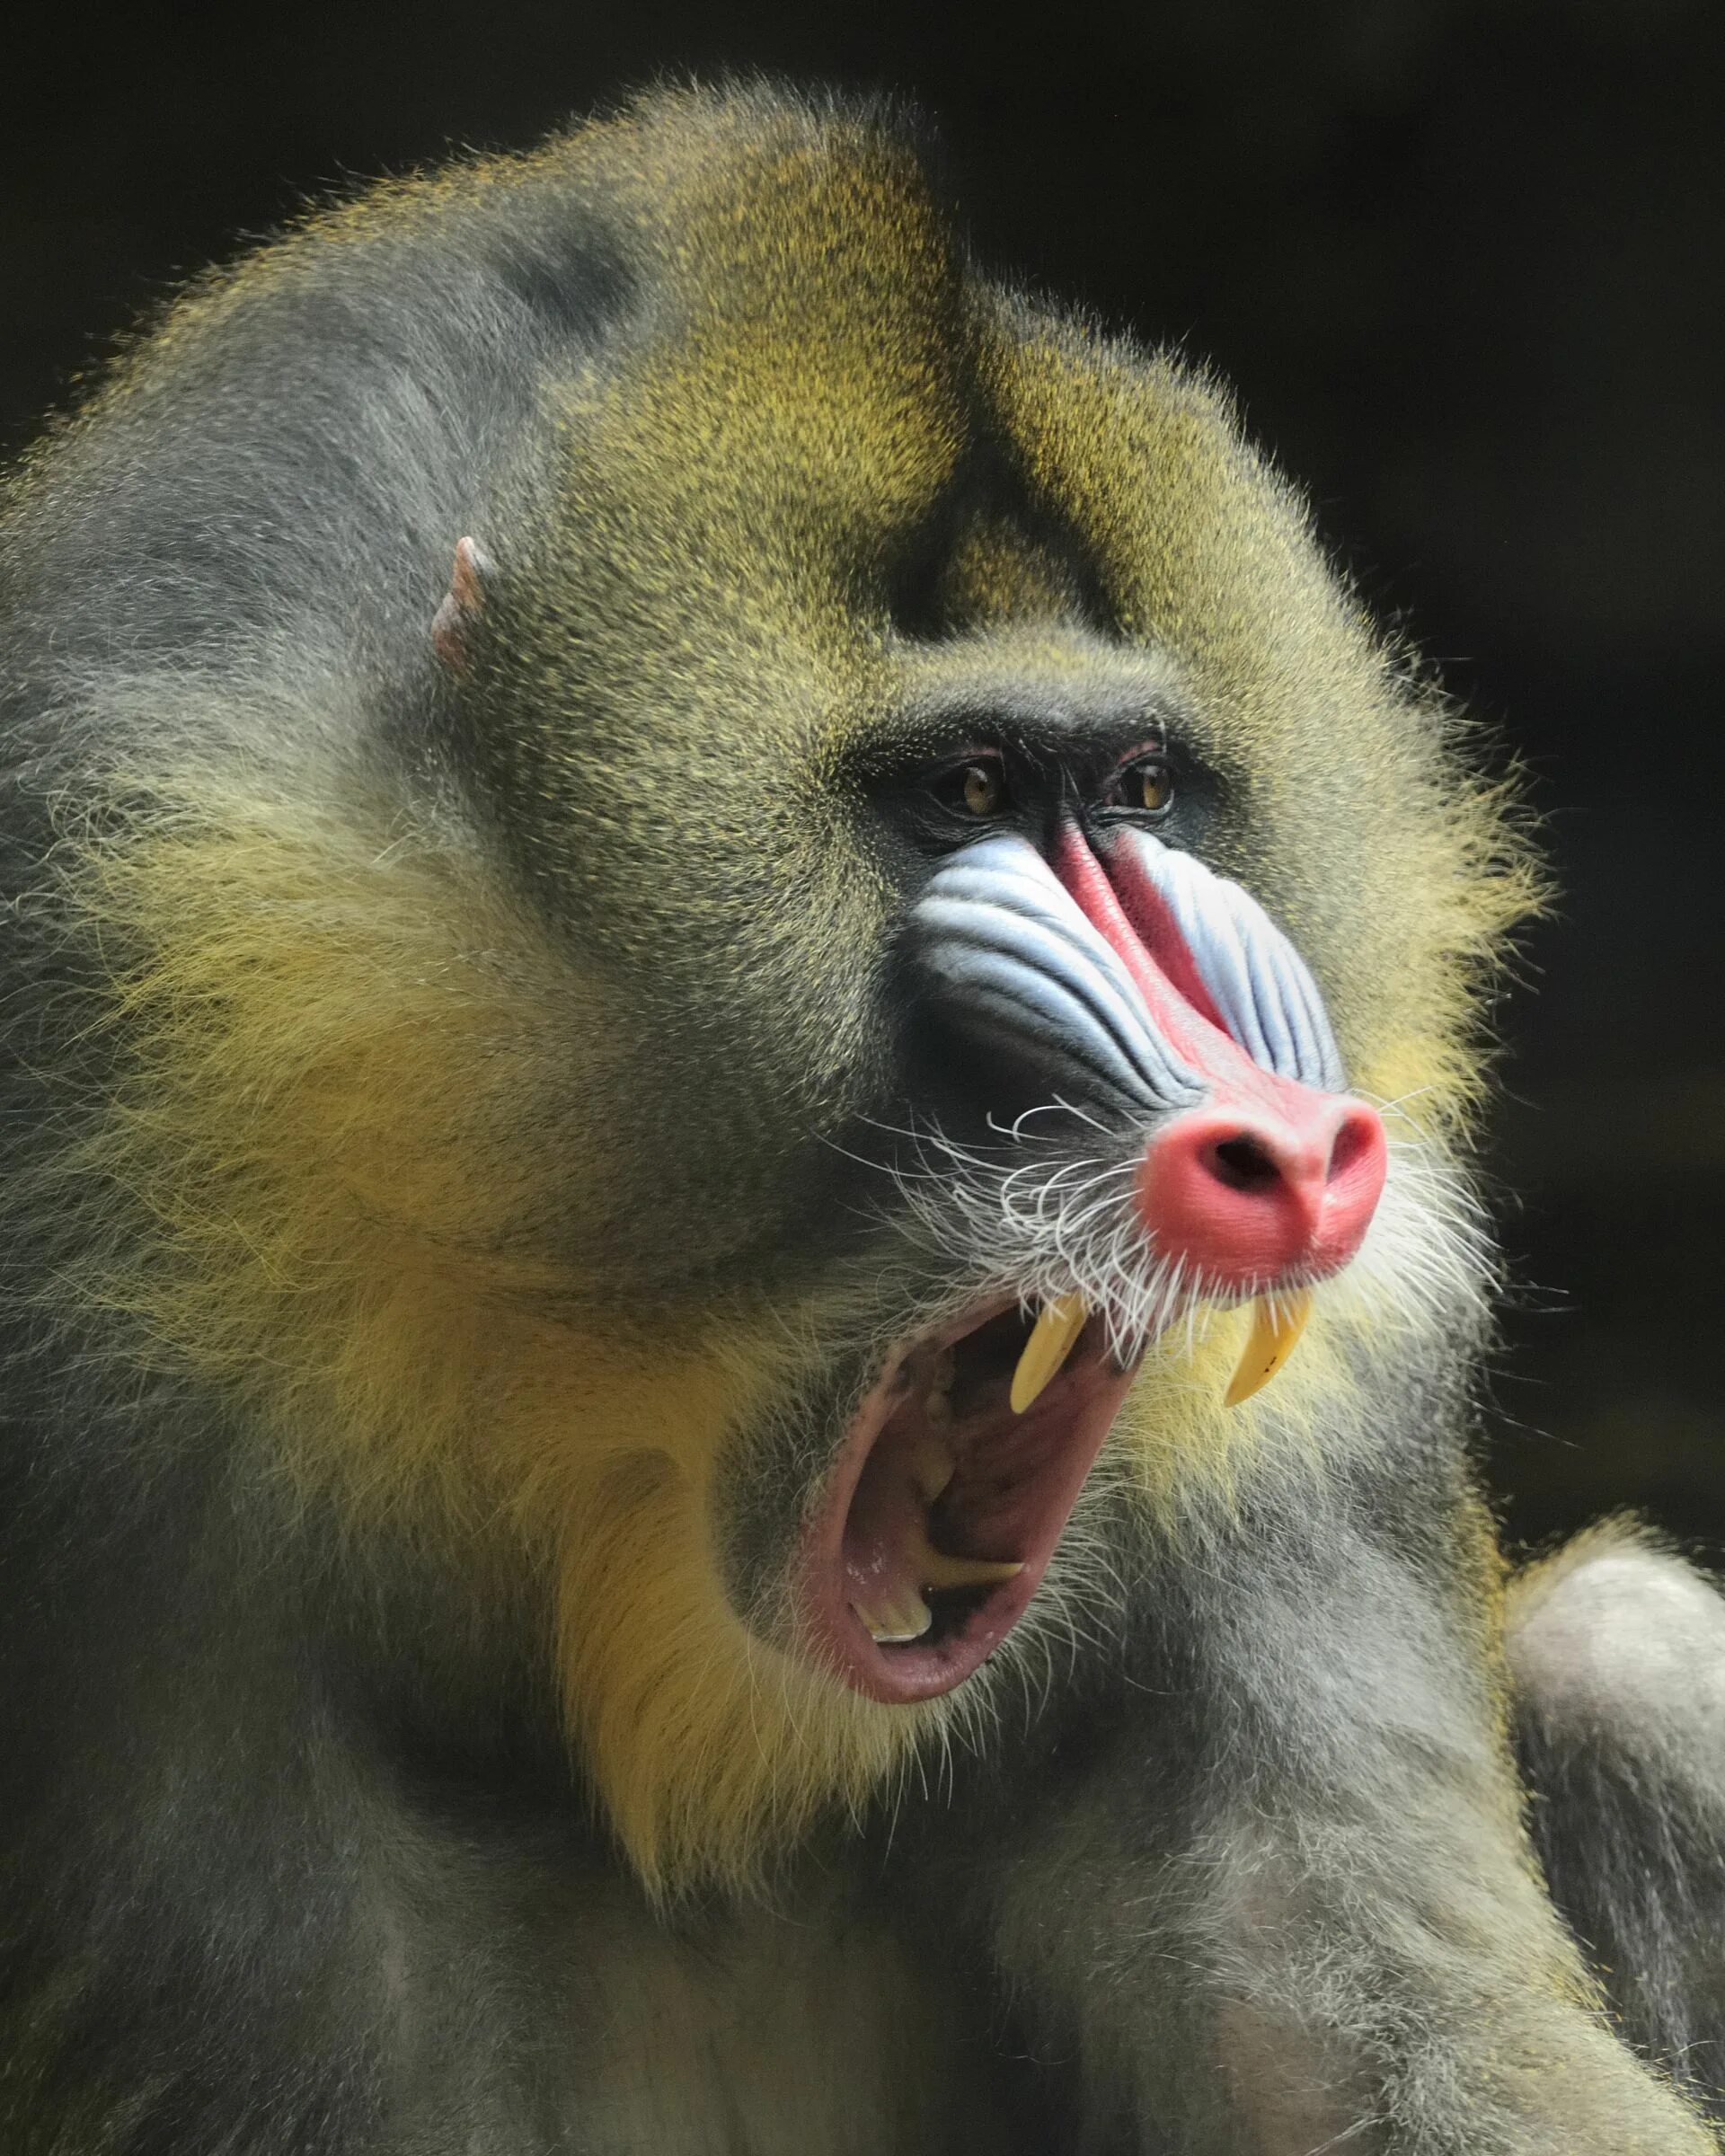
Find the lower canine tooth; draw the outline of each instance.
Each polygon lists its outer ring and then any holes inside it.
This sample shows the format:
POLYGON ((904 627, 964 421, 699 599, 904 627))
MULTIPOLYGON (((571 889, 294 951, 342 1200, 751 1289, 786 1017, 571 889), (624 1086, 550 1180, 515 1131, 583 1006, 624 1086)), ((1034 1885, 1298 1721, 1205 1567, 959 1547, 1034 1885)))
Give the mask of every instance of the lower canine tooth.
POLYGON ((1022 1351, 1013 1377, 1009 1405, 1014 1414, 1023 1414, 1058 1373, 1070 1354, 1088 1315, 1084 1297, 1075 1294, 1062 1297, 1045 1305, 1022 1351))
POLYGON ((1022 1561, 969 1559, 948 1554, 934 1548, 924 1530, 914 1530, 905 1554, 905 1561, 926 1590, 936 1591, 947 1588, 996 1585, 1012 1577, 1023 1569, 1022 1561))
POLYGON ((1252 1330, 1224 1398, 1228 1407, 1240 1405, 1268 1383, 1291 1355, 1304 1330, 1310 1312, 1312 1295, 1309 1289, 1282 1299, 1278 1307, 1263 1299, 1254 1305, 1252 1330))
POLYGON ((925 1505, 933 1506, 952 1480, 956 1462, 950 1451, 935 1438, 918 1447, 910 1462, 911 1481, 925 1505))

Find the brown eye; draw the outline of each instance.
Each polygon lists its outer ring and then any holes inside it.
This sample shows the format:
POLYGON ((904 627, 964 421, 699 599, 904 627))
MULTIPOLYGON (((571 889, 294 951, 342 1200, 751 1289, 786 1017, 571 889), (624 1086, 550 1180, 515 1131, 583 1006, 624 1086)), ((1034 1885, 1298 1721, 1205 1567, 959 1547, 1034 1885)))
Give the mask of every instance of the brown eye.
POLYGON ((1004 814, 1009 805, 1004 769, 997 759, 979 758, 948 769, 934 783, 934 795, 948 810, 969 820, 990 820, 1004 814))
POLYGON ((1175 792, 1172 773, 1166 758, 1157 754, 1138 757, 1121 768, 1110 784, 1104 805, 1139 814, 1162 815, 1172 806, 1175 792))
POLYGON ((1146 811, 1158 812, 1169 806, 1172 798, 1172 776, 1163 764, 1146 763, 1137 767, 1133 776, 1133 785, 1141 797, 1137 805, 1146 811))
POLYGON ((997 813, 1002 803, 1004 791, 997 773, 985 765, 978 764, 968 767, 963 774, 962 799, 967 811, 974 816, 986 817, 997 813))

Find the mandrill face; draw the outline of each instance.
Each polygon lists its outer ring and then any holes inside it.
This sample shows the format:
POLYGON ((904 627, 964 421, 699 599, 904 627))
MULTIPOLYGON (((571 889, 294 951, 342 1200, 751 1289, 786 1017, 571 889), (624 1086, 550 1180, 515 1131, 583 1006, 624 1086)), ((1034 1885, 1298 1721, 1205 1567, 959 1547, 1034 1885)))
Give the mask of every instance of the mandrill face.
MULTIPOLYGON (((992 741, 928 773, 918 805, 939 860, 907 918, 907 998, 948 1108, 923 1149, 936 1215, 942 1167, 993 1204, 990 1294, 966 1318, 896 1345, 845 1436, 828 1490, 804 1533, 798 1590, 809 1633, 848 1682, 882 1701, 930 1697, 963 1682, 1024 1613, 1148 1343, 1198 1305, 1258 1300, 1261 1307, 1225 1403, 1238 1406, 1271 1376, 1303 1330, 1313 1284, 1345 1266, 1362 1243, 1385 1180, 1386 1142, 1380 1115, 1341 1090, 1341 1062, 1316 985, 1295 950, 1246 892, 1162 838, 1178 794, 1176 752, 1165 714, 1147 709, 1125 750, 1113 729, 1041 738, 1035 760, 992 741)), ((961 1262, 968 1236, 956 1222, 947 1238, 961 1262)))

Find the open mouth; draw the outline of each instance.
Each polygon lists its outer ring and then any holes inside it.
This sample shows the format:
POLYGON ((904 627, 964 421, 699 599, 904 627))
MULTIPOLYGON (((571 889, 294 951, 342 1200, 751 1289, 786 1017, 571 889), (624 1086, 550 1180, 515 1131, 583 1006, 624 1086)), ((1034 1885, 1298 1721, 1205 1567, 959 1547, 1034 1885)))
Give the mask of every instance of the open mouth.
POLYGON ((1103 1325, 1075 1305, 1070 1322, 1076 1338, 1052 1342, 1048 1313, 1036 1321, 1012 1306, 914 1341, 889 1361, 848 1430, 820 1508, 804 1533, 800 1568, 800 1612, 816 1652, 860 1693, 887 1703, 907 1703, 943 1694, 967 1679, 1014 1626, 1035 1592, 1134 1374, 1108 1353, 1103 1325), (1057 1366, 1026 1382, 1039 1357, 1057 1366))

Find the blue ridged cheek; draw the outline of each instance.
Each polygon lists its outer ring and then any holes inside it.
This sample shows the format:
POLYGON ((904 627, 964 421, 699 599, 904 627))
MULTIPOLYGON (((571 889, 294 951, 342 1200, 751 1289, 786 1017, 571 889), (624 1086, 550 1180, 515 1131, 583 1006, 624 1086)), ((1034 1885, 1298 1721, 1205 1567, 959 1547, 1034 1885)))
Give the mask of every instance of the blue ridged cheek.
POLYGON ((1204 1081, 1179 1059, 1152 1027, 1143 997, 1110 946, 1084 915, 1036 849, 1024 839, 1002 835, 969 847, 937 870, 910 919, 910 945, 915 963, 955 1021, 1017 1050, 1060 1098, 1154 1115, 1192 1106, 1205 1095, 1204 1081))
MULTIPOLYGON (((909 917, 907 947, 916 971, 953 1023, 1015 1058, 1048 1088, 1050 1098, 1144 1117, 1172 1114, 1204 1100, 1208 1087, 1161 1038, 1136 982, 1036 848, 1022 837, 1003 834, 969 846, 937 870, 909 917)), ((1245 890, 1146 833, 1124 829, 1113 840, 1168 909, 1218 1014, 1241 1049, 1264 1070, 1321 1091, 1340 1091, 1345 1083, 1340 1059, 1316 985, 1291 943, 1245 890)))
POLYGON ((1317 985, 1293 945, 1245 888, 1212 872, 1197 856, 1169 847, 1147 832, 1126 829, 1114 839, 1165 903, 1190 950, 1196 969, 1232 1037, 1261 1068, 1325 1092, 1345 1091, 1345 1071, 1317 985))

